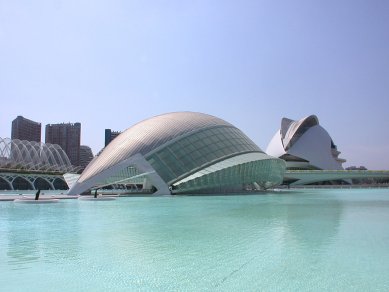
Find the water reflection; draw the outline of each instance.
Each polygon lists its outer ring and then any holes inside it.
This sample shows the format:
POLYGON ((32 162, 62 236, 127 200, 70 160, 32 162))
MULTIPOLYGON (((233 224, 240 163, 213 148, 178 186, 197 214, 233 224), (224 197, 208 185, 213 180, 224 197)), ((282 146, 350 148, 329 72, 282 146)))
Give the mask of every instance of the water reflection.
POLYGON ((231 275, 240 277, 246 273, 270 273, 263 268, 272 269, 274 264, 274 273, 284 267, 284 274, 290 273, 296 259, 309 265, 323 256, 323 252, 337 235, 343 208, 342 203, 335 199, 319 201, 313 196, 306 195, 296 196, 291 193, 245 196, 189 197, 124 199, 108 205, 95 205, 95 210, 83 214, 82 225, 84 246, 88 243, 89 248, 110 247, 104 250, 100 248, 99 256, 110 260, 112 266, 120 266, 122 272, 126 271, 136 278, 153 275, 149 282, 170 278, 173 274, 178 283, 188 281, 189 274, 194 286, 196 279, 200 279, 210 287, 222 282, 227 286, 229 280, 222 280, 231 275), (94 222, 93 227, 86 222, 94 222), (91 238, 96 238, 94 244, 91 238))
MULTIPOLYGON (((169 234, 168 241, 175 237, 181 240, 189 239, 190 240, 218 236, 218 240, 247 237, 251 238, 257 236, 273 236, 279 240, 283 240, 287 245, 291 240, 303 246, 311 246, 315 247, 328 244, 337 233, 343 209, 342 203, 335 198, 321 200, 319 196, 312 196, 306 195, 296 196, 291 193, 278 195, 248 196, 188 197, 142 199, 138 200, 133 198, 127 209, 112 209, 109 218, 116 217, 131 236, 131 241, 139 241, 143 245, 160 239, 160 235, 169 234)), ((99 218, 94 218, 93 214, 89 214, 91 220, 98 222, 99 218)))
MULTIPOLYGON (((280 284, 280 290, 288 290, 289 286, 301 291, 300 283, 318 283, 325 278, 332 279, 335 273, 332 269, 337 266, 329 255, 336 258, 349 248, 350 233, 345 233, 345 225, 351 225, 360 213, 350 212, 350 204, 344 196, 304 192, 291 192, 275 194, 240 196, 129 198, 120 198, 115 201, 99 202, 76 201, 50 206, 14 206, 6 213, 0 212, 0 231, 6 226, 6 241, 0 236, 0 248, 8 247, 7 254, 0 252, 0 262, 5 257, 5 275, 12 275, 11 269, 30 269, 24 272, 13 273, 26 276, 33 275, 32 270, 40 272, 50 268, 53 276, 65 274, 81 283, 99 283, 100 287, 119 287, 123 290, 166 290, 243 290, 267 290, 280 284), (56 265, 44 265, 52 262, 56 265)), ((355 206, 355 194, 349 198, 355 206)), ((365 245, 376 247, 371 241, 365 245)), ((386 268, 386 264, 376 266, 386 268)), ((383 234, 379 229, 376 234, 383 234)))
POLYGON ((6 212, 5 219, 7 223, 7 252, 8 264, 14 269, 23 269, 28 268, 37 262, 42 262, 46 263, 53 262, 60 262, 65 259, 73 259, 78 256, 79 240, 79 235, 78 228, 74 228, 78 221, 78 213, 74 205, 70 208, 66 201, 55 204, 34 205, 32 204, 16 204, 10 203, 9 207, 6 212))
POLYGON ((344 206, 343 203, 335 198, 324 197, 317 195, 304 195, 300 196, 294 196, 292 197, 284 196, 284 204, 287 227, 287 233, 285 233, 285 241, 294 241, 299 245, 301 249, 307 249, 311 252, 314 250, 321 250, 330 244, 338 232, 344 206))

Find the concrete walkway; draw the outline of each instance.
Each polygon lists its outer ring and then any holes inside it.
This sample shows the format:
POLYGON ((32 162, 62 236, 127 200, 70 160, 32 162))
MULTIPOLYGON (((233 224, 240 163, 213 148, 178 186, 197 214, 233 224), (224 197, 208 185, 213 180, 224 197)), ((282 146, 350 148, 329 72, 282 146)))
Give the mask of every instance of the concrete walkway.
MULTIPOLYGON (((33 199, 35 198, 35 195, 28 194, 20 195, 4 195, 0 194, 0 201, 12 201, 16 199, 21 199, 19 198, 25 197, 33 199)), ((43 198, 50 199, 48 198, 55 199, 77 199, 78 197, 79 196, 61 195, 43 195, 45 194, 41 195, 40 194, 39 198, 43 198)))

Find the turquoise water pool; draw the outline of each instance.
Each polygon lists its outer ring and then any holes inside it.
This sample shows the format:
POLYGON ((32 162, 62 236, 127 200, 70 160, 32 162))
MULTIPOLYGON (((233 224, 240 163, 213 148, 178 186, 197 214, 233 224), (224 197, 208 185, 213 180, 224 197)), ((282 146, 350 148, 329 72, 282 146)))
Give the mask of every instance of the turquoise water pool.
POLYGON ((0 202, 0 291, 321 291, 389 291, 389 189, 369 189, 343 190, 295 190, 256 195, 227 196, 139 197, 96 202, 73 200, 64 200, 56 204, 40 205, 28 205, 5 202, 0 202))

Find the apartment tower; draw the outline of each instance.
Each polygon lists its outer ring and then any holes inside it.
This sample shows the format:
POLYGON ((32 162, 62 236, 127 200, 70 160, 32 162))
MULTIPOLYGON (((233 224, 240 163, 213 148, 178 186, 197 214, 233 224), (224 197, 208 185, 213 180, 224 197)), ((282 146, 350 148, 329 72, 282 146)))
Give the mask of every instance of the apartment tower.
POLYGON ((41 142, 41 123, 36 122, 25 118, 22 116, 17 116, 17 118, 12 121, 11 139, 15 139, 24 140, 30 141, 41 142))
POLYGON ((119 131, 113 131, 110 129, 105 129, 105 147, 114 139, 122 133, 119 131))
POLYGON ((80 151, 81 129, 81 123, 62 123, 60 124, 50 124, 46 125, 45 136, 45 142, 47 143, 56 144, 60 145, 67 155, 68 155, 69 159, 73 166, 80 166, 80 151))

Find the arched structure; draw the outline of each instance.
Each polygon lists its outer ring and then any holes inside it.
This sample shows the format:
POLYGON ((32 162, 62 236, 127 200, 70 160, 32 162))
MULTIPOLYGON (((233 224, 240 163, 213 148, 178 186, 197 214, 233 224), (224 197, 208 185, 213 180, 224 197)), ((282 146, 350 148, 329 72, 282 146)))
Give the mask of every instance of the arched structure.
POLYGON ((59 174, 55 175, 55 174, 22 173, 12 172, 0 172, 0 190, 6 191, 9 190, 39 190, 37 189, 45 190, 64 190, 69 189, 65 181, 63 176, 59 174))
POLYGON ((0 138, 0 168, 11 170, 38 171, 39 172, 57 172, 62 173, 74 171, 75 169, 71 164, 66 154, 60 146, 55 144, 41 143, 16 139, 12 140, 8 138, 0 138))
POLYGON ((332 170, 339 170, 343 169, 342 164, 347 161, 338 157, 340 153, 327 131, 319 125, 319 119, 314 115, 312 115, 296 121, 287 118, 283 118, 281 124, 281 129, 277 131, 268 146, 266 152, 268 154, 285 160, 287 165, 287 169, 297 170, 301 169, 332 170))
POLYGON ((216 117, 200 113, 188 112, 177 112, 157 116, 143 121, 126 130, 116 138, 90 163, 70 190, 68 194, 79 194, 89 189, 117 183, 133 183, 135 179, 143 181, 144 188, 153 188, 159 190, 154 194, 183 193, 210 193, 234 190, 243 190, 248 184, 262 188, 269 188, 282 182, 285 165, 284 161, 267 155, 240 130, 229 123, 216 117))

